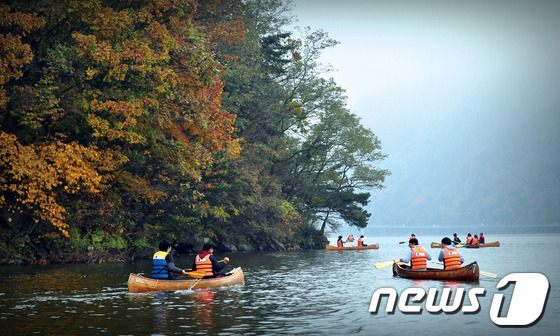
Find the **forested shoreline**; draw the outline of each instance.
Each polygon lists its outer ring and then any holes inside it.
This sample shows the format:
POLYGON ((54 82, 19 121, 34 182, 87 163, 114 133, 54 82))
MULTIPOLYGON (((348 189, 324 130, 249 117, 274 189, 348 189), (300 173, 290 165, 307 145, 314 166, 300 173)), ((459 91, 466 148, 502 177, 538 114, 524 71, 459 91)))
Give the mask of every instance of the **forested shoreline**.
POLYGON ((371 215, 365 210, 372 189, 381 189, 389 172, 377 166, 385 157, 376 134, 362 126, 358 117, 347 109, 344 90, 326 75, 329 69, 317 61, 322 51, 337 44, 326 32, 306 29, 291 32, 290 2, 279 0, 239 0, 23 1, 17 0, 0 3, 0 209, 0 263, 98 262, 148 256, 162 238, 171 240, 179 253, 193 252, 204 239, 224 250, 254 250, 325 247, 325 232, 345 222, 363 229, 371 215))

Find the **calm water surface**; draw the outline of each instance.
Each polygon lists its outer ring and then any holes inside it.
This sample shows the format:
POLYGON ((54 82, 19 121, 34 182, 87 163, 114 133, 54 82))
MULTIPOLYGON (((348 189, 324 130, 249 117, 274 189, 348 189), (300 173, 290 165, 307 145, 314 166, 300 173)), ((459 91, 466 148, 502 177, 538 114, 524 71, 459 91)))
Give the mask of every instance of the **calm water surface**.
MULTIPOLYGON (((392 277, 391 268, 375 270, 373 264, 404 256, 408 247, 397 243, 409 237, 367 237, 366 243, 380 242, 380 250, 352 251, 292 251, 248 254, 242 253, 229 254, 231 261, 227 269, 241 265, 245 274, 246 284, 214 289, 202 289, 129 295, 126 282, 130 272, 150 274, 150 261, 88 265, 0 266, 0 333, 8 335, 80 335, 84 334, 129 335, 335 335, 345 334, 372 335, 434 334, 472 335, 478 333, 486 335, 557 335, 560 328, 560 269, 558 259, 558 242, 560 235, 543 235, 521 236, 508 235, 496 237, 487 237, 488 241, 500 240, 500 248, 460 249, 466 262, 478 260, 481 270, 499 274, 498 280, 481 276, 479 283, 416 281, 392 277), (489 308, 499 279, 512 272, 538 272, 546 275, 551 287, 545 312, 539 322, 528 328, 499 328, 489 318, 489 308), (424 310, 421 314, 385 313, 386 301, 382 301, 379 314, 368 313, 372 293, 381 286, 395 288, 398 294, 410 287, 435 288, 486 288, 486 295, 478 298, 482 309, 477 314, 431 314, 424 310)), ((428 248, 431 242, 442 240, 439 236, 417 237, 435 259, 440 250, 428 248)), ((193 256, 176 257, 176 263, 186 268, 191 265, 193 256)))

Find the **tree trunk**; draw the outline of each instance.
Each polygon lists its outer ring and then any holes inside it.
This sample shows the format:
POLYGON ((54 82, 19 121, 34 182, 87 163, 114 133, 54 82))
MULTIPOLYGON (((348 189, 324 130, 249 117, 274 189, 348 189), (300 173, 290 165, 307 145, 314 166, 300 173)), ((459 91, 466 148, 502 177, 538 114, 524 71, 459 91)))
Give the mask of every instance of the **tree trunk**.
POLYGON ((326 215, 323 221, 320 231, 323 236, 326 226, 327 222, 330 212, 330 210, 329 210, 326 215))

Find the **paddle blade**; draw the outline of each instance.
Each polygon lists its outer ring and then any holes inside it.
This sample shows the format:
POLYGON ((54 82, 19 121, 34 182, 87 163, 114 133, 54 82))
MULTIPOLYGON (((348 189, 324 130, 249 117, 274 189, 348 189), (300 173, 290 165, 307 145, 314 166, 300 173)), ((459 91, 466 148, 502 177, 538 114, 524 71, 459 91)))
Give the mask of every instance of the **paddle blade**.
POLYGON ((191 271, 193 272, 189 272, 186 274, 194 278, 199 278, 197 279, 203 278, 206 274, 206 272, 202 271, 191 271))
POLYGON ((393 265, 394 261, 387 261, 383 262, 374 264, 374 267, 377 269, 379 269, 391 266, 393 265))
POLYGON ((479 271, 479 274, 489 277, 496 278, 499 276, 496 274, 483 271, 479 271))

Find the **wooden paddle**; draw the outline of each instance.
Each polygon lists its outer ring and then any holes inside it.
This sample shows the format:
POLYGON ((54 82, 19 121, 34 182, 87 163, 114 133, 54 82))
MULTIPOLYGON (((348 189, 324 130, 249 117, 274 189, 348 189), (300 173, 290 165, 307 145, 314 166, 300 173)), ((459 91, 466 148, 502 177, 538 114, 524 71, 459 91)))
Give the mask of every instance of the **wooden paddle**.
MULTIPOLYGON (((496 278, 498 277, 498 275, 493 273, 483 271, 479 270, 479 274, 489 277, 496 278)), ((440 265, 444 265, 444 263, 442 262, 436 261, 432 261, 432 263, 438 264, 440 265)))
POLYGON ((374 267, 377 269, 385 268, 391 266, 396 262, 400 264, 405 264, 401 262, 393 260, 394 261, 387 261, 374 264, 374 267))
MULTIPOLYGON (((204 271, 192 271, 192 269, 185 269, 185 271, 189 271, 186 274, 194 278, 195 278, 199 279, 204 277, 205 275, 206 277, 206 272, 204 271)), ((183 275, 182 273, 180 274, 175 274, 179 276, 183 275)), ((221 260, 217 262, 224 262, 224 260, 221 260)))
POLYGON ((204 271, 190 271, 192 272, 187 272, 186 274, 194 278, 195 278, 199 279, 204 277, 205 275, 206 277, 206 272, 204 271))

